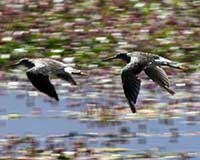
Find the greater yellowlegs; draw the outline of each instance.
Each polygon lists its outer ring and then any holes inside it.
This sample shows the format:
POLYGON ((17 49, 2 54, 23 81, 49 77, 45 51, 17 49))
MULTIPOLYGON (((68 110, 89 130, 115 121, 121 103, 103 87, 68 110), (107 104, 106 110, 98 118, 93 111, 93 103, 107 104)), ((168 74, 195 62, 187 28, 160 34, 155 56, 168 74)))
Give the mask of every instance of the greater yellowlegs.
POLYGON ((144 71, 148 76, 151 79, 158 84, 168 92, 172 94, 176 93, 171 89, 169 87, 169 81, 167 75, 163 69, 162 70, 161 66, 168 66, 174 68, 185 70, 188 68, 184 65, 180 64, 157 55, 142 52, 137 51, 130 53, 120 53, 115 56, 108 58, 104 59, 104 61, 109 61, 115 59, 119 59, 123 60, 127 64, 122 70, 121 76, 124 93, 127 99, 131 109, 134 114, 136 112, 135 105, 137 98, 139 93, 141 80, 136 76, 142 71, 144 71))
POLYGON ((53 98, 58 101, 59 99, 55 89, 49 79, 49 75, 53 74, 62 79, 74 85, 76 85, 76 82, 71 75, 72 74, 85 75, 79 70, 77 70, 60 61, 54 59, 46 58, 35 58, 37 59, 22 58, 17 63, 12 66, 15 66, 22 65, 28 68, 28 69, 26 72, 26 74, 28 78, 33 85, 35 87, 40 91, 46 94, 50 97, 53 98))

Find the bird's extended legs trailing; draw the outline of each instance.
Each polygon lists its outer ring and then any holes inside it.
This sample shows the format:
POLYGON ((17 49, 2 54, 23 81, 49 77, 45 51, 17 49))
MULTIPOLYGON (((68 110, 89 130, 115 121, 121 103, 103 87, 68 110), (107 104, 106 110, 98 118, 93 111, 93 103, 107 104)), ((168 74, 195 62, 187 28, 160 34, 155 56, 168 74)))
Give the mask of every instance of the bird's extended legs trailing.
POLYGON ((162 57, 157 58, 159 59, 155 59, 155 63, 156 61, 157 65, 162 66, 162 65, 165 66, 167 66, 178 69, 185 71, 189 69, 189 67, 187 65, 180 63, 175 62, 162 57))

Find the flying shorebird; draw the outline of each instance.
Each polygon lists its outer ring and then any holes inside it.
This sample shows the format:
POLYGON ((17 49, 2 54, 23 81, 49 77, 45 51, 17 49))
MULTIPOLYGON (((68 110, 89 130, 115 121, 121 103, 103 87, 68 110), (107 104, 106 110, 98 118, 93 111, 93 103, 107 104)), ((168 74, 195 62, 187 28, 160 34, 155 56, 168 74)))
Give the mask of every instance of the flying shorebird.
POLYGON ((35 58, 37 59, 22 58, 15 64, 12 66, 17 66, 22 65, 28 68, 26 74, 28 78, 33 85, 35 87, 41 92, 45 93, 46 94, 50 97, 53 98, 58 101, 59 99, 55 89, 53 85, 50 81, 49 79, 49 75, 53 74, 62 79, 67 81, 68 82, 73 85, 76 85, 76 82, 71 75, 72 74, 85 75, 79 70, 77 70, 71 67, 64 63, 54 59, 46 58, 35 58))
POLYGON ((136 51, 135 52, 129 53, 120 53, 115 56, 108 58, 107 58, 102 61, 109 61, 115 59, 119 59, 123 60, 126 64, 126 65, 122 70, 121 76, 124 93, 128 101, 130 107, 133 113, 137 112, 136 111, 135 104, 139 93, 141 80, 137 77, 138 74, 143 71, 147 74, 150 79, 151 79, 163 88, 172 95, 176 92, 169 88, 169 82, 168 77, 166 73, 161 67, 162 66, 168 66, 174 68, 185 70, 188 70, 187 66, 180 64, 157 55, 142 52, 136 51))

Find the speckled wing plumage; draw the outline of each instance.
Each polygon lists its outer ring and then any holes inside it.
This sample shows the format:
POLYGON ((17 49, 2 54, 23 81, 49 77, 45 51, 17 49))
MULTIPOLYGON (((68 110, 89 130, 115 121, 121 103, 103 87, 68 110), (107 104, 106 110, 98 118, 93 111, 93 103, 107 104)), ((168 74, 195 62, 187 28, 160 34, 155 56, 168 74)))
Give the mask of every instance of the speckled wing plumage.
POLYGON ((124 68, 121 75, 123 87, 124 93, 127 99, 131 109, 134 114, 136 111, 135 107, 135 103, 136 103, 140 88, 140 84, 141 82, 131 71, 131 70, 125 68, 125 70, 124 68))

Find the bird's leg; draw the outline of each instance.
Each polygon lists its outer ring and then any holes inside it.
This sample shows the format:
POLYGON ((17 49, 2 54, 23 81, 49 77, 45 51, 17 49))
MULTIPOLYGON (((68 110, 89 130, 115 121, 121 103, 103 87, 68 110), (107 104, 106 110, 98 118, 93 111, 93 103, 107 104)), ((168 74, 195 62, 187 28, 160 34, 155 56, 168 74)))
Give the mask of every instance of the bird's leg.
POLYGON ((172 62, 168 64, 167 65, 167 66, 178 69, 185 71, 189 69, 190 68, 186 65, 181 63, 172 62))
POLYGON ((167 66, 178 69, 184 70, 188 70, 189 68, 189 67, 181 63, 174 62, 165 58, 161 57, 158 58, 160 59, 155 59, 156 64, 159 66, 167 66))
POLYGON ((77 75, 87 76, 87 73, 77 70, 78 71, 72 72, 72 74, 77 75))

